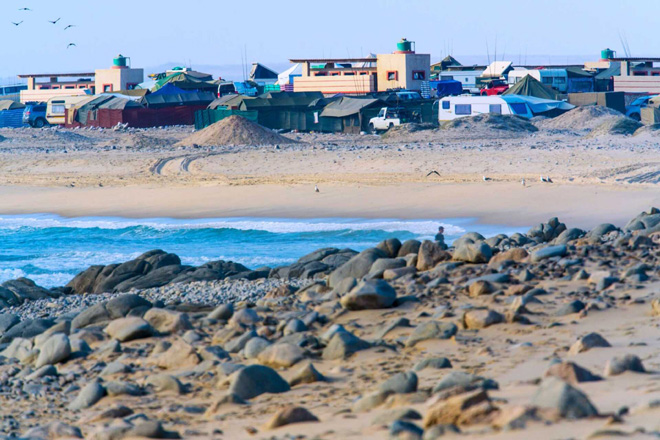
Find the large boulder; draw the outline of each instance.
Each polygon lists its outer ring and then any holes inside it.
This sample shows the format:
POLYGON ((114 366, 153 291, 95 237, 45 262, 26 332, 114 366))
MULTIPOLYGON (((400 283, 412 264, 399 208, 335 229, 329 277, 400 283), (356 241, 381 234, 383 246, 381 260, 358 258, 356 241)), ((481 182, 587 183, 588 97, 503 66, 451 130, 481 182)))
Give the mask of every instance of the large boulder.
POLYGON ((484 421, 497 409, 492 403, 486 391, 482 390, 477 390, 472 392, 460 394, 438 402, 429 407, 423 421, 423 426, 427 429, 437 425, 470 425, 479 423, 484 421))
POLYGON ((382 241, 375 247, 385 252, 389 258, 393 258, 397 257, 400 249, 401 249, 402 243, 396 238, 393 238, 382 241))
POLYGON ((420 248, 422 243, 419 240, 410 239, 403 242, 398 252, 398 257, 404 257, 411 254, 418 254, 420 248))
MULTIPOLYGON (((8 305, 17 305, 29 300, 47 299, 56 296, 50 291, 37 285, 32 280, 25 278, 19 278, 15 280, 10 280, 3 283, 0 286, 5 293, 8 291, 14 296, 15 302, 8 305)), ((6 295, 0 296, 4 300, 6 295)))
POLYGON ((15 325, 5 332, 0 339, 0 343, 6 343, 11 341, 15 338, 32 338, 44 332, 55 324, 54 320, 37 318, 38 319, 31 319, 25 320, 15 325))
POLYGON ((211 281, 222 280, 228 277, 236 276, 240 274, 245 274, 251 272, 248 268, 238 263, 230 261, 217 260, 205 263, 198 267, 180 272, 170 283, 186 283, 202 281, 211 281))
POLYGON ((322 354, 323 359, 328 360, 344 359, 359 351, 367 349, 371 347, 369 343, 346 331, 337 331, 330 339, 322 354))
POLYGON ((160 308, 151 308, 145 313, 144 318, 151 326, 161 333, 170 333, 192 329, 192 325, 187 314, 160 308))
POLYGON ((294 365, 298 362, 304 359, 304 354, 301 348, 296 345, 289 343, 279 343, 268 346, 258 354, 257 358, 260 363, 275 368, 288 368, 294 365))
POLYGON ((562 245, 547 246, 540 249, 534 251, 531 255, 531 261, 535 263, 551 258, 560 257, 564 257, 567 253, 568 250, 566 244, 560 244, 562 245))
POLYGON ((84 310, 73 319, 71 325, 73 330, 91 325, 104 323, 116 319, 124 317, 137 311, 145 311, 152 307, 151 303, 138 295, 132 294, 126 294, 105 302, 98 303, 84 310))
POLYGON ((444 250, 442 246, 438 243, 430 240, 425 240, 421 245, 418 252, 416 269, 420 271, 425 271, 434 268, 439 262, 451 259, 451 254, 444 250))
POLYGON ((468 263, 489 263, 493 253, 491 247, 484 242, 473 242, 465 241, 455 248, 452 258, 456 261, 462 261, 468 263))
POLYGON ((386 281, 378 279, 376 280, 369 280, 361 282, 340 300, 342 306, 349 310, 379 309, 391 307, 394 303, 396 299, 396 292, 392 286, 386 281))
POLYGON ((374 248, 369 248, 352 257, 351 259, 331 273, 328 280, 329 287, 334 287, 346 278, 351 278, 360 279, 366 275, 367 275, 375 261, 381 258, 387 258, 388 256, 384 251, 374 248))
POLYGON ((466 312, 463 316, 463 324, 466 329, 482 329, 492 325, 501 323, 505 321, 505 316, 493 310, 485 309, 474 309, 466 312))
POLYGON ((413 347, 418 343, 426 340, 435 339, 449 339, 457 333, 458 328, 454 323, 448 322, 432 321, 428 321, 417 326, 406 341, 405 345, 408 347, 413 347))
POLYGON ((126 318, 120 318, 112 321, 104 330, 110 337, 119 341, 124 342, 152 336, 156 333, 153 327, 148 322, 141 318, 137 317, 128 317, 126 318))
POLYGON ((654 207, 647 212, 643 212, 628 222, 624 228, 625 231, 633 232, 634 231, 643 235, 648 235, 654 232, 660 231, 660 209, 654 207))
POLYGON ((563 418, 575 419, 598 416, 598 412, 585 394, 567 383, 555 377, 544 378, 532 399, 532 404, 538 407, 555 411, 557 415, 563 418))
POLYGON ((230 385, 228 391, 245 400, 253 398, 265 393, 282 393, 290 390, 289 384, 272 368, 261 365, 250 365, 239 370, 232 374, 229 379, 230 385))
POLYGON ((65 334, 59 333, 55 333, 48 338, 41 346, 39 354, 34 367, 38 369, 47 365, 52 365, 67 360, 70 356, 72 351, 69 339, 65 334))
POLYGON ((527 234, 528 237, 540 243, 548 242, 556 238, 566 229, 566 225, 562 223, 556 217, 551 219, 546 223, 540 224, 530 229, 527 234))

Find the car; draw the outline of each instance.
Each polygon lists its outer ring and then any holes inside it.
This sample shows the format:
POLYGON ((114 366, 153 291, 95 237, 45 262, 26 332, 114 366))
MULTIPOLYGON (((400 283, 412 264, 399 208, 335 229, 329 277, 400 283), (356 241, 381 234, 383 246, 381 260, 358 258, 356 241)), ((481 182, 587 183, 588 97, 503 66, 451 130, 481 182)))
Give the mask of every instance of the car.
POLYGON ((47 103, 39 103, 37 104, 28 104, 25 108, 23 114, 23 123, 28 125, 34 128, 41 128, 49 125, 49 124, 46 118, 47 103))
POLYGON ((419 115, 415 112, 405 108, 389 107, 382 107, 377 116, 370 119, 369 124, 369 129, 371 133, 375 134, 380 131, 385 131, 390 129, 403 123, 416 122, 420 122, 419 115))
POLYGON ((626 107, 626 116, 637 121, 641 121, 641 109, 647 107, 648 107, 650 100, 656 96, 653 95, 639 97, 632 101, 630 105, 626 107))
POLYGON ((508 84, 503 80, 495 79, 497 80, 492 80, 487 82, 484 87, 480 91, 480 96, 488 96, 501 95, 509 88, 509 84, 508 84))

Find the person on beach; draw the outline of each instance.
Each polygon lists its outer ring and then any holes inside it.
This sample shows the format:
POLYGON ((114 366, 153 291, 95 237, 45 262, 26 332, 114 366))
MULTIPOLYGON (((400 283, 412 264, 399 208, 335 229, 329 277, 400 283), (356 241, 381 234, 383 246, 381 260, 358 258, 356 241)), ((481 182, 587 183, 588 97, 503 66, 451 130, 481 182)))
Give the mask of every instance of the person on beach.
POLYGON ((443 225, 438 227, 438 232, 435 236, 435 241, 440 245, 443 250, 445 250, 448 248, 444 241, 444 229, 443 225))

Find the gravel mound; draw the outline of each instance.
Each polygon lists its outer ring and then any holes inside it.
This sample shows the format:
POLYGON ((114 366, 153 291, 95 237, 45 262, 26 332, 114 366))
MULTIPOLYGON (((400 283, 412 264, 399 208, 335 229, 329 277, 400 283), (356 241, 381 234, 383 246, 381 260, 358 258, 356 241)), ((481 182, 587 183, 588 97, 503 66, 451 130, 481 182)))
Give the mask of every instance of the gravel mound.
POLYGON ((543 120, 536 122, 536 126, 541 129, 548 130, 556 130, 582 132, 588 132, 602 125, 607 121, 622 116, 621 112, 602 106, 581 106, 571 110, 555 118, 543 120))
POLYGON ((655 125, 643 126, 639 128, 634 132, 633 136, 659 136, 660 134, 660 124, 653 124, 655 125))
POLYGON ((608 119, 600 125, 592 130, 587 136, 590 137, 594 137, 612 135, 631 135, 637 131, 642 125, 641 123, 625 116, 619 116, 608 119))
POLYGON ((297 141, 282 136, 269 129, 240 116, 232 115, 205 128, 191 135, 177 144, 181 146, 209 146, 232 145, 262 145, 285 144, 297 143, 297 141))
POLYGON ((539 129, 527 120, 518 116, 512 115, 489 114, 483 114, 470 117, 464 117, 445 122, 441 126, 442 130, 470 132, 477 132, 487 130, 495 130, 516 133, 535 132, 539 129))
POLYGON ((436 125, 429 123, 406 123, 398 126, 393 127, 383 134, 382 138, 386 138, 390 139, 426 130, 431 130, 437 127, 436 125))

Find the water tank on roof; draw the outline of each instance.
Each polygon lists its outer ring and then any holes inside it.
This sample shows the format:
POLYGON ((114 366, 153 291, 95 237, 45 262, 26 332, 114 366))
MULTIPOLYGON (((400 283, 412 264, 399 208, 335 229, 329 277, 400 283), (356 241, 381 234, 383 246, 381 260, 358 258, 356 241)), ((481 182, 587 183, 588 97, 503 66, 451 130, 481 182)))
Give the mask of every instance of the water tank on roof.
POLYGON ((413 52, 413 51, 412 47, 414 42, 410 41, 409 42, 406 38, 402 38, 400 42, 397 43, 397 52, 413 52))
POLYGON ((119 54, 118 56, 113 59, 113 66, 117 68, 122 68, 127 67, 127 58, 119 54))
POLYGON ((615 58, 615 56, 616 52, 608 48, 607 48, 601 51, 601 59, 604 60, 608 60, 614 58, 615 58))

